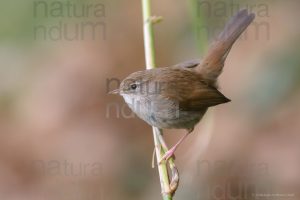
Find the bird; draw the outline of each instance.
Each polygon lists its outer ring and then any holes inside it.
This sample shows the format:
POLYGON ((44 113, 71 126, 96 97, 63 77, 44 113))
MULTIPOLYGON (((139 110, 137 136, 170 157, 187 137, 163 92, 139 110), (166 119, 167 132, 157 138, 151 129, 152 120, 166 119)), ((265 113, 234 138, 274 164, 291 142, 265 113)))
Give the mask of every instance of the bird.
POLYGON ((186 61, 173 66, 150 69, 134 72, 125 78, 121 83, 119 89, 110 92, 114 94, 120 94, 133 112, 139 117, 150 125, 162 129, 183 129, 187 130, 186 134, 170 149, 163 155, 162 160, 167 160, 174 155, 174 153, 178 147, 184 140, 194 129, 195 125, 199 122, 210 107, 226 103, 232 101, 219 92, 218 77, 222 72, 227 57, 234 43, 247 28, 255 18, 255 14, 250 12, 246 9, 242 9, 235 14, 226 24, 223 30, 209 47, 202 60, 196 60, 186 61))

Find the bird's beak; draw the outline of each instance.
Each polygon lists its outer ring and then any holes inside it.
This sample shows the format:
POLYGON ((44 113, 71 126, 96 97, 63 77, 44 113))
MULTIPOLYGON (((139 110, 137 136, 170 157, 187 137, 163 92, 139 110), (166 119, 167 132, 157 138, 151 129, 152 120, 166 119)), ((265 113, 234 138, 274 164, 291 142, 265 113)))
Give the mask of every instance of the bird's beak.
POLYGON ((119 89, 115 89, 115 90, 109 92, 108 94, 119 94, 120 90, 119 92, 119 89))

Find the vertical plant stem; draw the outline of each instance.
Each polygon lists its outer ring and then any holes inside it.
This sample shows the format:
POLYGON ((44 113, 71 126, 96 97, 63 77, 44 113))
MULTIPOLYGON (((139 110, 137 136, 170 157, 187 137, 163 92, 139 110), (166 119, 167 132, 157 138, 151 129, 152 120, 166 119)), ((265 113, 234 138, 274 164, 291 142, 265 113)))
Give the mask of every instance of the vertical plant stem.
MULTIPOLYGON (((150 0, 142 0, 142 5, 144 29, 144 45, 145 49, 146 67, 147 69, 151 69, 156 67, 155 60, 154 37, 153 25, 152 21, 150 0)), ((172 200, 172 194, 169 193, 170 189, 169 177, 168 174, 167 163, 163 161, 160 165, 159 162, 162 157, 164 152, 162 149, 162 147, 159 139, 162 133, 162 131, 155 127, 153 127, 153 133, 156 155, 156 157, 158 165, 158 170, 159 174, 162 193, 162 196, 164 200, 172 200)))
POLYGON ((145 56, 146 62, 146 67, 147 69, 151 69, 156 67, 155 59, 155 55, 154 38, 153 24, 151 21, 151 5, 150 0, 142 0, 143 19, 144 39, 145 56))
MULTIPOLYGON (((172 193, 175 193, 176 189, 177 190, 179 183, 179 173, 175 164, 174 160, 175 159, 171 157, 168 161, 169 166, 171 174, 170 187, 172 193)), ((162 133, 158 135, 160 143, 164 153, 165 153, 169 150, 168 149, 167 145, 163 137, 162 133)), ((160 131, 162 131, 161 129, 160 131)))
POLYGON ((203 55, 207 48, 208 44, 208 37, 209 31, 206 25, 205 15, 204 15, 202 7, 198 4, 202 2, 200 2, 197 0, 190 0, 189 3, 189 8, 192 19, 192 23, 196 38, 196 41, 197 47, 201 55, 203 55))
POLYGON ((157 161, 158 165, 158 169, 161 187, 163 200, 172 200, 172 194, 169 192, 171 191, 170 186, 168 172, 167 166, 166 162, 162 162, 161 164, 158 163, 161 159, 164 153, 159 138, 160 136, 158 135, 162 133, 161 130, 155 127, 153 127, 153 133, 155 148, 157 161))

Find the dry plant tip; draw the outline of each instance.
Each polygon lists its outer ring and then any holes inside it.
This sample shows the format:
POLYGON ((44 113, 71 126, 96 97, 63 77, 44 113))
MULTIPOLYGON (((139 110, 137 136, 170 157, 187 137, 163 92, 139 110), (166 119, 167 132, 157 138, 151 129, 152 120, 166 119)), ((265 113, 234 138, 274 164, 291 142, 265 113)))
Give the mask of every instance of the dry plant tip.
POLYGON ((163 21, 163 17, 161 16, 152 16, 146 21, 149 23, 153 24, 157 24, 163 21))

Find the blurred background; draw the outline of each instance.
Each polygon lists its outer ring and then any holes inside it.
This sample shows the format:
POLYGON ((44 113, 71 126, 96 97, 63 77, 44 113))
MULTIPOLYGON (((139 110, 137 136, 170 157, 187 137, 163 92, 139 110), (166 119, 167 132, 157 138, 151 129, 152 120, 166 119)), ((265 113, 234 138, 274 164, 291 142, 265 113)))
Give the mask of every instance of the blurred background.
MULTIPOLYGON (((69 0, 61 1, 43 0, 11 1, 5 0, 0 3, 0 199, 14 200, 19 199, 33 200, 46 199, 66 200, 161 199, 160 187, 157 169, 151 169, 153 146, 151 127, 133 115, 120 96, 108 95, 108 91, 116 89, 118 82, 132 72, 145 68, 142 25, 141 1, 127 1, 107 0, 89 1, 69 0)), ((155 26, 157 65, 163 67, 190 59, 201 58, 209 44, 222 28, 228 18, 244 6, 256 14, 256 20, 236 43, 228 57, 220 82, 221 90, 232 102, 211 109, 176 153, 176 163, 180 172, 181 180, 175 199, 209 200, 232 199, 239 200, 244 199, 299 199, 300 178, 300 35, 299 16, 300 2, 295 0, 277 1, 253 0, 246 1, 153 0, 153 14, 163 16, 164 20, 155 26)), ((184 130, 166 130, 164 135, 170 147, 184 134, 184 130)))

